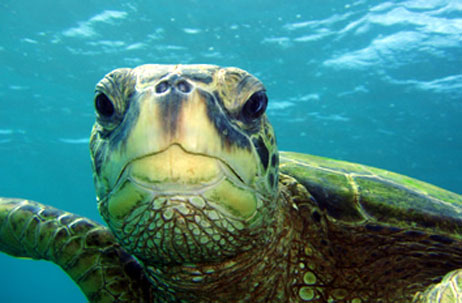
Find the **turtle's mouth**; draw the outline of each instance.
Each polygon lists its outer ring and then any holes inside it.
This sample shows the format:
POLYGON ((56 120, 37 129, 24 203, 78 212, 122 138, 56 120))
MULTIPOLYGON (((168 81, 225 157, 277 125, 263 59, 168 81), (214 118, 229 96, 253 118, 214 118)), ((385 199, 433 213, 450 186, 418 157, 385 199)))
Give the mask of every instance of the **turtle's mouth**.
POLYGON ((201 153, 196 153, 188 151, 180 145, 175 143, 163 150, 138 157, 127 162, 121 171, 116 182, 115 189, 122 182, 127 179, 133 183, 140 187, 158 194, 169 195, 200 193, 221 182, 222 180, 227 179, 241 187, 247 187, 245 182, 238 172, 222 159, 201 153))
POLYGON ((232 218, 247 220, 253 216, 257 209, 258 194, 251 184, 246 184, 244 179, 224 161, 212 156, 188 152, 178 144, 173 144, 161 152, 146 155, 128 162, 123 169, 118 178, 116 184, 108 195, 99 201, 107 207, 108 213, 113 219, 125 221, 129 217, 147 207, 153 210, 167 209, 173 205, 186 204, 188 208, 197 208, 196 201, 201 200, 200 205, 204 205, 232 218))

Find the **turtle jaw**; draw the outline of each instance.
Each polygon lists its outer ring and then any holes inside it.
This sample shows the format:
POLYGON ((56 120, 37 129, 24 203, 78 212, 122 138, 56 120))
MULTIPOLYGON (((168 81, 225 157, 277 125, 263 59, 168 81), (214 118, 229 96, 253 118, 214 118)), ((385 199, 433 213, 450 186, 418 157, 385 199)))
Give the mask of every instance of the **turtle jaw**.
MULTIPOLYGON (((236 170, 224 160, 217 157, 200 153, 191 152, 185 149, 181 144, 173 143, 164 150, 145 155, 130 161, 123 167, 116 184, 120 182, 120 179, 127 178, 142 187, 150 188, 153 191, 167 194, 184 193, 188 193, 200 191, 200 188, 210 186, 225 177, 232 179, 234 183, 240 183, 240 186, 245 186, 246 183, 236 170)), ((248 183, 252 180, 246 180, 248 183)))
POLYGON ((180 145, 175 143, 171 145, 164 151, 140 157, 127 163, 120 174, 115 186, 108 196, 108 210, 112 218, 123 217, 133 207, 137 205, 136 199, 128 199, 122 194, 123 199, 117 197, 126 190, 124 184, 128 182, 138 189, 133 191, 148 193, 154 197, 159 196, 169 197, 194 196, 200 196, 214 204, 229 216, 244 219, 251 217, 256 210, 256 195, 255 190, 248 186, 232 167, 223 160, 207 155, 188 152, 180 145))
POLYGON ((172 144, 169 148, 161 152, 144 156, 129 162, 123 170, 113 190, 99 201, 99 209, 106 222, 124 247, 146 263, 168 263, 201 262, 221 259, 249 249, 254 241, 255 231, 261 224, 262 214, 266 211, 263 206, 269 202, 255 190, 244 184, 241 178, 222 160, 201 154, 189 153, 177 144, 172 144), (245 236, 249 231, 253 233, 253 237, 245 236))

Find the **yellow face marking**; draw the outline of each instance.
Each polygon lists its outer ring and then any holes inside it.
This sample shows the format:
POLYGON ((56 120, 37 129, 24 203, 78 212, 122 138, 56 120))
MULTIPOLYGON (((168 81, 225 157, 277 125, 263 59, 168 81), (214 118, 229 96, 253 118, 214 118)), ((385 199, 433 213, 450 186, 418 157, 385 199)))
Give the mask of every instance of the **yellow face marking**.
POLYGON ((178 186, 192 184, 205 185, 215 180, 223 175, 220 167, 219 160, 206 156, 191 154, 186 152, 178 145, 172 145, 166 150, 160 153, 137 160, 132 163, 129 168, 130 177, 145 183, 150 183, 154 185, 159 184, 170 184, 174 183, 178 186))
POLYGON ((225 180, 205 193, 204 195, 209 202, 217 204, 217 207, 224 207, 226 211, 231 213, 233 216, 246 219, 253 215, 257 208, 257 200, 254 193, 248 189, 240 188, 226 180, 225 180))
POLYGON ((108 207, 108 211, 111 217, 118 220, 123 218, 129 213, 141 202, 145 200, 148 195, 147 193, 131 183, 132 182, 125 182, 110 195, 109 200, 108 207))

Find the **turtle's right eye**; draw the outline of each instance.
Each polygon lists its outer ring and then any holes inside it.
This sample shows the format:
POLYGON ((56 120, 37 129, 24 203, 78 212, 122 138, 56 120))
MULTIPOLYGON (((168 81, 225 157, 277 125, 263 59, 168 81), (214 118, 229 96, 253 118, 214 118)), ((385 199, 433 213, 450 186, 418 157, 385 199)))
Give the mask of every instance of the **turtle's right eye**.
POLYGON ((100 93, 96 96, 95 101, 95 107, 99 115, 100 115, 105 118, 109 118, 114 114, 115 110, 114 106, 110 99, 103 93, 100 93))
POLYGON ((257 119, 261 116, 262 116, 266 109, 268 102, 268 98, 265 92, 263 91, 259 91, 255 93, 246 101, 246 102, 243 108, 242 113, 242 117, 247 121, 253 121, 257 119))

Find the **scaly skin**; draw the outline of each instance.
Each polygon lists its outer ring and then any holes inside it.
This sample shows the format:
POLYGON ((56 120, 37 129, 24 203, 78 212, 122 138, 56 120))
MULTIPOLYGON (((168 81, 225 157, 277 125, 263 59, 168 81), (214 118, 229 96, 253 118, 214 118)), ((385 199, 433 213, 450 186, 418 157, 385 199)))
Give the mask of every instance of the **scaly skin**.
POLYGON ((147 280, 142 269, 135 259, 124 251, 116 241, 108 229, 88 219, 28 200, 0 198, 0 250, 13 256, 47 260, 59 265, 79 286, 91 302, 105 303, 114 302, 152 302, 152 286, 147 280))
MULTIPOLYGON (((322 254, 332 256, 335 270, 330 270, 323 282, 327 284, 343 285, 351 298, 365 302, 410 302, 415 292, 419 291, 418 302, 459 302, 454 300, 460 293, 460 269, 462 265, 462 196, 405 176, 367 166, 298 153, 282 152, 280 171, 291 175, 309 191, 316 203, 310 206, 311 212, 318 212, 324 215, 327 232, 321 237, 328 249, 322 254), (442 282, 432 285, 425 291, 426 287, 438 281, 447 273, 442 282)), ((318 278, 327 273, 313 271, 318 278)), ((305 221, 304 225, 314 224, 305 221)))

